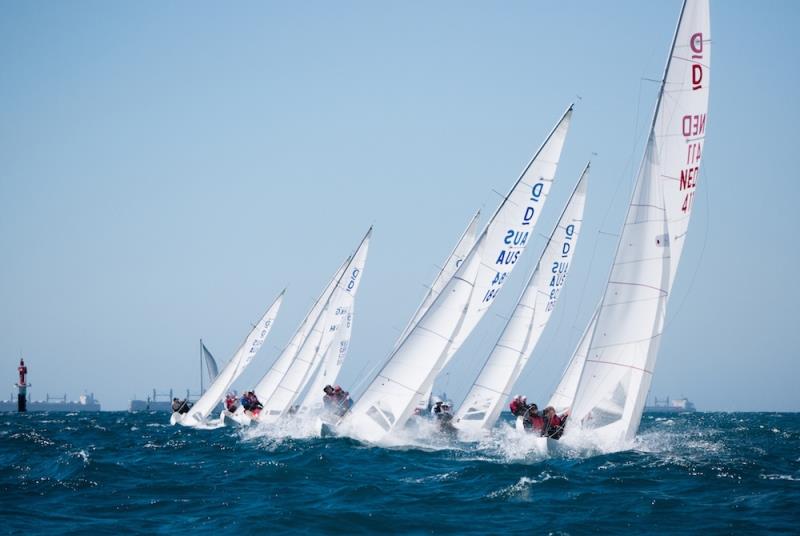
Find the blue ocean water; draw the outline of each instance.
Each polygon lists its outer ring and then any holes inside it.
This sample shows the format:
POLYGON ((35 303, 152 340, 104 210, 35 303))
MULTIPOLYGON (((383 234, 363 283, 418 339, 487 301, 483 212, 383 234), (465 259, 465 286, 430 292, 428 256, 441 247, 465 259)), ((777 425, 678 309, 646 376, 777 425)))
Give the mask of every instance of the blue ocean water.
POLYGON ((800 532, 800 413, 700 413, 663 417, 646 414, 633 449, 612 453, 566 450, 543 456, 528 452, 503 423, 490 440, 475 444, 451 442, 443 437, 392 448, 369 446, 347 438, 280 438, 260 430, 194 430, 170 426, 166 413, 63 413, 0 414, 0 532, 33 534, 96 533, 307 533, 524 534, 641 533, 748 533, 769 531, 795 533, 800 532))

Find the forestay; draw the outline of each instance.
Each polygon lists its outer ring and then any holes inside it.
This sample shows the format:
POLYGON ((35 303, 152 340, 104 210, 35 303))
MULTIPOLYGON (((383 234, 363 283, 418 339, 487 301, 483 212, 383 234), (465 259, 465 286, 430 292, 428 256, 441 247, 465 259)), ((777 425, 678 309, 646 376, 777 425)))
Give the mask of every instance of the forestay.
POLYGON ((711 44, 708 0, 690 0, 684 3, 662 83, 644 156, 607 285, 592 334, 585 366, 579 382, 570 420, 572 426, 594 429, 597 436, 605 442, 632 438, 638 429, 645 400, 650 384, 663 328, 667 302, 686 237, 704 144, 709 89, 711 44))
POLYGON ((329 298, 335 289, 338 282, 351 258, 349 256, 337 270, 331 280, 305 317, 288 344, 267 372, 255 386, 254 391, 258 399, 262 401, 267 400, 275 391, 289 368, 302 344, 307 337, 313 325, 317 320, 329 298))
POLYGON ((566 205, 516 306, 502 333, 455 416, 455 426, 461 430, 489 429, 493 427, 507 398, 534 350, 550 318, 566 279, 579 236, 584 209, 589 165, 587 165, 566 205))
POLYGON ((234 382, 250 363, 262 345, 270 331, 280 308, 285 291, 285 289, 274 301, 248 335, 245 340, 231 359, 219 373, 200 399, 192 406, 188 413, 181 416, 177 422, 187 426, 194 426, 202 424, 211 412, 217 405, 234 382))
POLYGON ((562 117, 508 194, 455 274, 391 355, 387 362, 370 384, 347 418, 345 423, 349 433, 368 441, 377 441, 394 429, 405 424, 414 408, 416 400, 428 392, 447 358, 450 347, 460 344, 491 304, 526 245, 550 188, 572 114, 571 106, 562 117))
POLYGON ((335 288, 299 349, 294 359, 272 395, 267 399, 262 401, 264 407, 259 417, 260 422, 274 422, 287 412, 303 391, 327 352, 343 320, 350 312, 362 277, 367 255, 369 242, 372 232, 370 228, 338 280, 335 288))

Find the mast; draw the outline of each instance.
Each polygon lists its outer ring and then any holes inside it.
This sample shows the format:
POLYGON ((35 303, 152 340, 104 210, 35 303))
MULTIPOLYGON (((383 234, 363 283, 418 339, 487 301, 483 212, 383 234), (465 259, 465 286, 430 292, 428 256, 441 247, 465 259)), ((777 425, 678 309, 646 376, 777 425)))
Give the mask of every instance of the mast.
POLYGON ((203 360, 204 362, 203 347, 202 338, 200 338, 200 395, 201 397, 204 391, 203 380, 203 360))

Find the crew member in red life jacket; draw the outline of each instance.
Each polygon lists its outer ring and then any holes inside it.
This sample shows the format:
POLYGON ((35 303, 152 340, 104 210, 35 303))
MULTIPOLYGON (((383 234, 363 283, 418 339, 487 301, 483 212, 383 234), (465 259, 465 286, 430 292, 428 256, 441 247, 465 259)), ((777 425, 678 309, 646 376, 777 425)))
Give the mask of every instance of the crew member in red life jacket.
POLYGON ((253 391, 248 391, 242 398, 242 404, 245 410, 250 411, 254 415, 258 415, 263 407, 262 405, 253 391))
POLYGON ((544 429, 544 425, 545 423, 543 417, 539 414, 537 405, 533 402, 527 409, 523 419, 523 424, 525 428, 532 432, 541 434, 544 429))
POLYGON ((235 412, 238 406, 237 401, 237 396, 232 393, 227 393, 225 400, 225 406, 228 411, 232 413, 235 412))
POLYGON ((323 397, 323 404, 325 409, 330 412, 335 412, 337 404, 336 402, 336 398, 334 395, 334 387, 330 385, 326 385, 323 389, 325 394, 323 397))
POLYGON ((556 414, 555 409, 551 406, 544 409, 544 418, 545 424, 543 428, 542 435, 555 439, 559 439, 563 433, 564 426, 569 414, 569 410, 560 416, 556 414))
POLYGON ((509 405, 509 408, 512 414, 516 417, 523 416, 527 408, 524 399, 521 395, 516 395, 509 405))
POLYGON ((349 392, 345 391, 337 384, 334 388, 334 397, 342 415, 352 406, 352 401, 349 396, 349 392))
POLYGON ((26 380, 27 368, 22 358, 20 358, 20 364, 18 368, 19 376, 19 385, 22 386, 26 385, 26 380))

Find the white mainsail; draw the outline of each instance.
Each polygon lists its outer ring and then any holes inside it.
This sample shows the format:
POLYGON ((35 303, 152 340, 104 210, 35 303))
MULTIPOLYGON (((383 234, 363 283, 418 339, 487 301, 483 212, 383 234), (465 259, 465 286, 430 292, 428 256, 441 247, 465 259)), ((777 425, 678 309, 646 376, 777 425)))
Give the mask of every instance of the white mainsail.
POLYGON ((591 335, 587 357, 578 386, 568 426, 593 430, 594 435, 604 442, 631 439, 637 431, 651 379, 664 326, 666 307, 686 237, 704 144, 710 77, 710 38, 708 0, 686 0, 683 6, 660 90, 646 149, 609 278, 591 335))
POLYGON ((185 426, 195 426, 202 425, 210 413, 222 399, 233 383, 245 369, 259 350, 270 331, 280 308, 285 291, 284 289, 249 333, 245 340, 231 359, 219 373, 205 392, 191 408, 188 413, 180 415, 173 414, 174 420, 185 426))
POLYGON ((326 354, 343 320, 349 315, 361 280, 367 255, 369 242, 372 232, 370 228, 338 280, 335 288, 299 349, 294 359, 272 395, 267 400, 261 400, 264 407, 259 417, 260 422, 274 422, 287 412, 303 391, 326 354))
POLYGON ((352 257, 348 257, 342 265, 338 268, 333 277, 301 323, 290 341, 264 376, 259 381, 253 390, 260 401, 267 400, 274 392, 288 370, 298 351, 310 332, 312 325, 316 322, 324 307, 333 292, 347 265, 352 257))
POLYGON ((455 274, 398 346, 346 418, 348 432, 366 441, 377 441, 407 421, 418 399, 428 392, 448 356, 449 347, 463 340, 490 306, 525 247, 552 183, 572 114, 571 105, 516 182, 455 274))
POLYGON ((512 388, 521 374, 550 318, 566 279, 578 239, 584 210, 589 166, 587 164, 556 226, 551 234, 539 260, 511 316, 498 340, 455 416, 454 425, 461 430, 489 429, 493 427, 502 409, 502 404, 509 396, 512 388))

